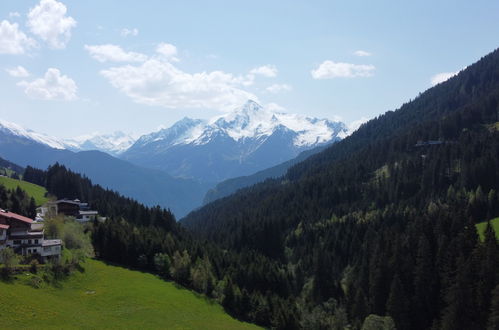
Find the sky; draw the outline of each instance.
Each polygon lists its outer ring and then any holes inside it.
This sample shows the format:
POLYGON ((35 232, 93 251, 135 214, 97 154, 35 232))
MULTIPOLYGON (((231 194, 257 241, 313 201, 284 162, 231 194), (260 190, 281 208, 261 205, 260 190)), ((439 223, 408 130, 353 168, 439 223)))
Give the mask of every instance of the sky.
POLYGON ((69 138, 94 132, 109 133, 117 130, 140 135, 171 125, 184 117, 208 119, 231 110, 250 99, 274 110, 342 121, 352 124, 397 108, 433 85, 443 81, 499 46, 499 1, 297 1, 175 1, 153 0, 143 1, 61 0, 0 0, 0 118, 52 136, 69 138))

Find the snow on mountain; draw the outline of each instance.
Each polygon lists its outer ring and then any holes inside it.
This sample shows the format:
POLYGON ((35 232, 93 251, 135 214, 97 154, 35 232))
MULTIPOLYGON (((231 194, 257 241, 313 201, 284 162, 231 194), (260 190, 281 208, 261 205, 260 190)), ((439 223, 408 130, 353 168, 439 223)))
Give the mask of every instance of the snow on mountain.
POLYGON ((348 130, 345 124, 325 119, 312 118, 301 115, 278 112, 263 107, 250 99, 242 106, 229 113, 207 120, 184 118, 170 127, 141 137, 127 150, 119 156, 141 166, 164 170, 173 176, 193 178, 208 182, 218 182, 227 178, 250 174, 296 157, 300 152, 341 139, 348 135, 348 130))
POLYGON ((67 145, 62 141, 54 137, 49 136, 45 134, 26 129, 14 123, 9 122, 4 120, 0 120, 0 131, 4 133, 25 138, 31 140, 35 141, 56 149, 66 149, 67 145))
POLYGON ((217 133, 225 134, 235 141, 247 139, 257 139, 270 136, 277 130, 284 127, 297 134, 292 143, 297 147, 308 147, 329 142, 336 138, 342 139, 348 135, 348 130, 344 124, 323 119, 312 118, 296 114, 282 113, 271 111, 250 100, 242 106, 227 114, 213 118, 208 121, 185 118, 168 128, 141 137, 137 142, 136 146, 159 141, 163 141, 170 146, 182 144, 189 144, 200 145, 209 143, 217 133))
POLYGON ((77 137, 72 139, 68 139, 64 141, 69 149, 76 151, 97 150, 105 152, 114 155, 120 154, 128 149, 137 140, 136 137, 131 134, 124 133, 120 131, 109 134, 104 134, 94 133, 77 137))

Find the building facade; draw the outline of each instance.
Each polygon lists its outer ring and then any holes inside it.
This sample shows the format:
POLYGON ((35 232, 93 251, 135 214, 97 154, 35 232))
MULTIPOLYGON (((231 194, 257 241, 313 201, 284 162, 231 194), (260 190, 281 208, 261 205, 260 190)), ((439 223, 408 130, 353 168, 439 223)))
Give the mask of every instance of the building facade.
POLYGON ((59 258, 62 251, 62 242, 60 239, 46 240, 44 238, 43 224, 35 222, 31 219, 15 213, 0 209, 0 249, 10 247, 17 253, 25 256, 30 255, 39 255, 43 261, 53 258, 59 258))

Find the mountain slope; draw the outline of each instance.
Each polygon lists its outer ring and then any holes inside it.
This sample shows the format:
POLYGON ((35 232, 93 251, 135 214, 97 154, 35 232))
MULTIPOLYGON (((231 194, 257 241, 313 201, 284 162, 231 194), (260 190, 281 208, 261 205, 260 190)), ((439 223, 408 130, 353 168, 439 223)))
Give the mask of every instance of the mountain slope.
POLYGON ((396 111, 387 113, 367 123, 350 136, 291 168, 283 178, 266 181, 209 204, 187 216, 181 222, 201 238, 209 240, 230 251, 252 251, 253 259, 241 261, 240 267, 247 270, 258 268, 258 257, 267 257, 279 263, 281 271, 292 270, 289 280, 279 284, 289 289, 280 295, 299 304, 299 317, 303 328, 328 327, 319 321, 321 315, 343 315, 357 329, 368 314, 390 315, 400 329, 481 329, 486 328, 494 289, 499 283, 499 250, 492 231, 485 243, 479 241, 474 224, 498 216, 499 162, 499 50, 496 50, 446 82, 428 90, 396 111))
POLYGON ((153 275, 106 264, 95 260, 87 260, 83 266, 86 271, 73 274, 57 288, 45 287, 37 289, 23 283, 34 276, 24 272, 15 283, 5 283, 0 280, 0 303, 3 307, 2 327, 6 329, 41 327, 39 328, 81 328, 83 323, 88 328, 132 328, 143 327, 151 329, 164 328, 167 323, 169 328, 240 329, 256 329, 256 326, 238 321, 227 315, 219 305, 210 302, 186 290, 164 281, 153 275), (28 317, 23 311, 27 303, 32 307, 28 317))
POLYGON ((251 175, 233 178, 221 182, 207 192, 203 200, 203 204, 207 204, 216 200, 230 195, 242 188, 248 187, 271 178, 277 178, 285 175, 288 169, 294 165, 305 160, 309 157, 324 150, 328 146, 326 145, 302 152, 296 157, 290 160, 275 166, 260 171, 251 175))
POLYGON ((68 150, 52 148, 24 135, 17 135, 10 131, 0 130, 0 156, 23 166, 29 165, 43 169, 57 162, 65 165, 76 171, 86 175, 96 183, 108 188, 118 191, 123 194, 136 199, 149 206, 158 205, 170 209, 179 217, 201 204, 204 194, 210 187, 192 180, 173 178, 162 171, 143 168, 113 157, 105 153, 97 151, 72 152, 68 150))
POLYGON ((196 178, 206 182, 218 182, 228 178, 251 174, 294 158, 302 151, 340 139, 347 135, 347 129, 343 123, 289 114, 273 112, 249 100, 245 105, 228 114, 205 121, 185 118, 169 128, 139 138, 136 143, 121 155, 122 158, 142 166, 161 169, 174 176, 196 178))

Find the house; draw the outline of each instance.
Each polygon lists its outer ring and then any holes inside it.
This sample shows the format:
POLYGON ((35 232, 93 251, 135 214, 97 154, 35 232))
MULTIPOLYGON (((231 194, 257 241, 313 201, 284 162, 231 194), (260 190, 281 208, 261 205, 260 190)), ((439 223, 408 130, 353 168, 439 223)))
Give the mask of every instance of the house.
POLYGON ((98 212, 96 211, 91 210, 85 211, 80 210, 78 215, 76 217, 76 221, 81 222, 87 222, 96 219, 98 216, 98 212))
POLYGON ((36 223, 31 219, 15 213, 10 212, 6 210, 0 209, 0 249, 8 247, 13 248, 16 253, 23 255, 39 255, 43 261, 53 258, 59 258, 62 250, 62 243, 61 239, 47 240, 44 239, 43 223, 36 223))
POLYGON ((77 216, 82 206, 81 204, 88 205, 85 203, 81 203, 78 199, 72 200, 64 199, 59 200, 47 203, 50 214, 58 215, 59 214, 63 214, 67 216, 77 216))
POLYGON ((88 203, 82 203, 79 199, 71 200, 66 199, 63 199, 47 203, 48 214, 54 215, 62 214, 67 216, 71 216, 75 217, 77 221, 82 222, 86 222, 94 219, 98 217, 98 212, 90 209, 88 203))

